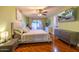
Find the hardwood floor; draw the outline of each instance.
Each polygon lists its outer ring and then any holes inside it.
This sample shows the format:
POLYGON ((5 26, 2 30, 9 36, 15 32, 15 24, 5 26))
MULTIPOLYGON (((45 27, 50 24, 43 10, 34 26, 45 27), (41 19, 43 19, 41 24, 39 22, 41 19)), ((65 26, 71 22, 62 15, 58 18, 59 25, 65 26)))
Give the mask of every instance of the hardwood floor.
POLYGON ((79 52, 79 48, 78 50, 76 47, 71 46, 68 44, 67 44, 64 42, 55 37, 56 36, 50 35, 51 39, 52 37, 52 42, 47 43, 49 42, 41 43, 33 43, 25 44, 21 44, 17 47, 15 51, 18 52, 79 52))

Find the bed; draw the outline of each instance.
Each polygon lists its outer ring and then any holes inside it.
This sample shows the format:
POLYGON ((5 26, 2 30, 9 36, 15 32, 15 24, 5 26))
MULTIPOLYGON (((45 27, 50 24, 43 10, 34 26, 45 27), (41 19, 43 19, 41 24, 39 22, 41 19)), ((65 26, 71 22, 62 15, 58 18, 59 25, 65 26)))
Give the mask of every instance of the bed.
POLYGON ((31 30, 27 33, 24 33, 21 38, 21 42, 24 43, 29 43, 42 42, 50 42, 51 40, 48 33, 42 30, 31 30))
POLYGON ((50 36, 49 36, 48 32, 46 32, 43 30, 26 30, 29 28, 26 27, 25 29, 21 28, 19 30, 19 27, 16 27, 16 24, 13 28, 13 32, 16 34, 14 34, 16 37, 20 37, 19 40, 20 43, 30 43, 43 42, 51 42, 50 36), (15 28, 16 28, 16 29, 15 30, 15 28), (19 36, 17 36, 17 35, 18 35, 19 36))
POLYGON ((51 42, 51 40, 49 34, 43 30, 30 30, 29 32, 25 33, 20 33, 16 31, 15 32, 16 34, 14 35, 19 35, 20 37, 19 42, 22 43, 29 43, 42 42, 51 42))

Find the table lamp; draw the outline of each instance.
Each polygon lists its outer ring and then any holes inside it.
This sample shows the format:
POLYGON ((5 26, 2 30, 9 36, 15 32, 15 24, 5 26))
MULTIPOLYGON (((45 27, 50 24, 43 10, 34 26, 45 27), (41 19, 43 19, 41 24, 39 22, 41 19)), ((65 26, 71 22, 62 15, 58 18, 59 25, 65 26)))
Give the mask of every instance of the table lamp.
POLYGON ((5 32, 1 32, 1 40, 5 40, 5 42, 8 38, 8 31, 3 31, 5 32))

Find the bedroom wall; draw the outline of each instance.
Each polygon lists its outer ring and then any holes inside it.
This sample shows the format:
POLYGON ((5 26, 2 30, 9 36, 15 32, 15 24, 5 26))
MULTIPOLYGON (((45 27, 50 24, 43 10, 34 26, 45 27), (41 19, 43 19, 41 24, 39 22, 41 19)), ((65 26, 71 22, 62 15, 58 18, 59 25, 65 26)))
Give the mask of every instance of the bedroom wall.
POLYGON ((41 21, 42 19, 43 27, 47 26, 46 25, 47 18, 42 18, 41 21))
POLYGON ((32 24, 31 23, 29 19, 29 17, 25 16, 24 15, 24 19, 26 23, 26 25, 28 24, 32 24))
POLYGON ((53 16, 50 16, 49 18, 48 16, 49 24, 50 22, 49 27, 49 32, 52 33, 53 33, 53 16))
POLYGON ((79 7, 77 7, 76 10, 76 16, 75 21, 69 22, 67 22, 59 23, 59 28, 62 29, 74 31, 79 32, 79 7))
POLYGON ((29 17, 27 17, 23 15, 22 16, 22 20, 26 28, 27 23, 28 25, 29 23, 29 17))
MULTIPOLYGON (((17 18, 16 22, 19 22, 21 24, 17 26, 19 26, 23 28, 26 27, 27 23, 28 25, 28 18, 22 14, 20 10, 18 8, 17 11, 17 18)), ((16 26, 15 25, 15 27, 16 27, 16 26)))
POLYGON ((9 32, 9 38, 11 35, 11 22, 15 21, 16 19, 16 7, 12 6, 0 6, 0 32, 7 31, 9 32))

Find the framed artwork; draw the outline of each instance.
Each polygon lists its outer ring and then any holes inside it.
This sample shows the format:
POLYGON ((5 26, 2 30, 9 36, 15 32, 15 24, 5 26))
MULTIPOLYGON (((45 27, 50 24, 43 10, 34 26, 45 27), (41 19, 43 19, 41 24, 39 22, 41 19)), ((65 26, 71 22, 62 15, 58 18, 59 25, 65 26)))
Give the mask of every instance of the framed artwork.
POLYGON ((65 22, 74 21, 75 19, 75 17, 74 12, 75 12, 73 8, 66 10, 59 16, 58 17, 58 21, 61 22, 65 22))

